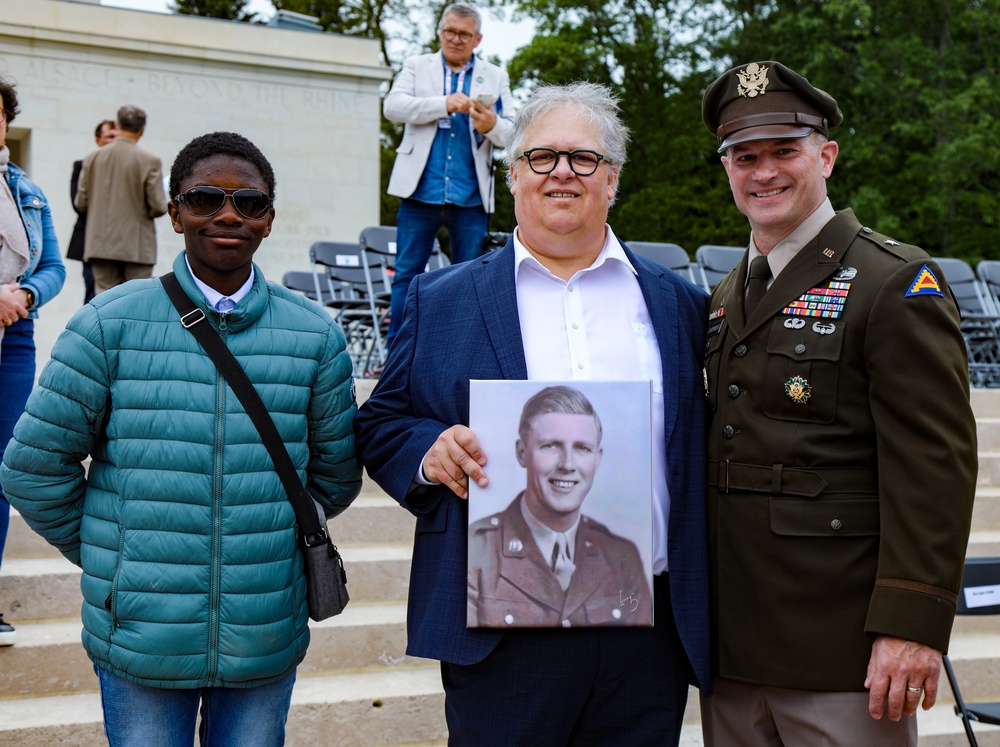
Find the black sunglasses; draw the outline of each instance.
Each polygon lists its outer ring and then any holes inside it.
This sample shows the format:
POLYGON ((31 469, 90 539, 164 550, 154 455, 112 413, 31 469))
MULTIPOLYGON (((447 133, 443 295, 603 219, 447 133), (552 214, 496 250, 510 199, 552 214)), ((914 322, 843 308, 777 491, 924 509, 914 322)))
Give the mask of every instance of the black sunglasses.
POLYGON ((273 199, 265 192, 250 188, 227 190, 213 186, 196 186, 183 193, 173 197, 173 201, 186 203, 192 214, 201 217, 211 217, 222 209, 227 196, 231 198, 236 209, 244 218, 253 220, 263 218, 273 206, 273 199))

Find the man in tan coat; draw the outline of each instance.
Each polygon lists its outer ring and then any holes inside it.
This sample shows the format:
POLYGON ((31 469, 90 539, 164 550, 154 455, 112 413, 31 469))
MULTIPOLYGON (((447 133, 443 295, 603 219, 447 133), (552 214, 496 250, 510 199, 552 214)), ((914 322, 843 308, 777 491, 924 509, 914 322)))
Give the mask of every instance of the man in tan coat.
POLYGON ((90 153, 84 160, 74 204, 77 210, 87 212, 84 260, 92 265, 96 294, 131 279, 151 277, 156 260, 156 241, 154 219, 166 213, 167 199, 163 185, 161 160, 136 145, 144 132, 147 114, 136 106, 122 106, 117 113, 118 135, 111 144, 90 153))
POLYGON ((957 308, 938 265, 922 250, 864 227, 850 210, 835 211, 825 191, 839 151, 828 132, 844 118, 834 99, 779 62, 753 62, 728 71, 707 90, 703 103, 704 123, 716 137, 736 204, 753 230, 741 264, 716 287, 709 306, 705 385, 710 409, 708 507, 717 675, 712 694, 702 700, 702 718, 706 747, 799 745, 916 747, 916 710, 934 705, 960 584, 977 476, 976 426, 968 398, 967 362, 957 308))

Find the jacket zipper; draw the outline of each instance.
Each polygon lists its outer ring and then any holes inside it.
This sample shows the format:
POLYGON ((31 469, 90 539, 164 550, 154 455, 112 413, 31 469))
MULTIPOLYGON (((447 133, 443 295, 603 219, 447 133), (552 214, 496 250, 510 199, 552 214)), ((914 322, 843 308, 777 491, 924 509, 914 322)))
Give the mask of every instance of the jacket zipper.
MULTIPOLYGON (((219 614, 221 591, 222 489, 223 456, 226 384, 221 372, 217 372, 217 423, 213 475, 212 540, 210 593, 210 666, 208 676, 209 682, 213 682, 216 677, 218 666, 219 614)), ((227 328, 225 315, 219 315, 219 330, 225 342, 227 328)))
POLYGON ((124 528, 119 526, 119 541, 115 572, 113 576, 112 588, 105 605, 111 614, 113 630, 120 627, 120 622, 117 617, 117 592, 120 578, 122 561, 124 549, 124 528))

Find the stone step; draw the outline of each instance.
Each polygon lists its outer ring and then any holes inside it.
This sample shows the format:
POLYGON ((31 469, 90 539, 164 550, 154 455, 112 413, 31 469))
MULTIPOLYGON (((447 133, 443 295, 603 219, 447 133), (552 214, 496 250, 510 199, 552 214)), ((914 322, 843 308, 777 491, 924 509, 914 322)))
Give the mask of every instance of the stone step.
MULTIPOLYGON (((405 603, 356 603, 352 601, 343 614, 319 623, 311 622, 311 641, 307 656, 299 668, 300 673, 309 675, 337 670, 370 668, 401 669, 420 664, 421 660, 406 656, 405 603)), ((81 644, 81 621, 77 620, 17 623, 17 645, 0 649, 0 698, 15 696, 68 693, 91 687, 92 665, 81 644)))
POLYGON ((1000 531, 977 531, 971 532, 968 547, 966 553, 966 557, 981 557, 996 556, 1000 555, 1000 531))
MULTIPOLYGON (((425 665, 390 671, 366 671, 299 677, 294 690, 287 728, 287 746, 292 747, 311 747, 334 744, 340 747, 363 747, 444 744, 447 734, 444 716, 444 699, 438 666, 425 665)), ((0 700, 0 744, 22 747, 91 747, 104 742, 96 677, 91 672, 87 691, 70 695, 0 700)))
POLYGON ((970 400, 972 404, 973 410, 977 418, 1000 418, 1000 390, 996 389, 973 389, 970 393, 970 400))
MULTIPOLYGON (((82 601, 79 588, 81 570, 60 556, 53 558, 6 559, 0 569, 0 607, 10 622, 33 620, 78 618, 82 601)), ((411 548, 408 544, 387 544, 378 545, 346 545, 341 548, 349 580, 349 590, 356 601, 385 601, 405 599, 409 576, 411 548)))
MULTIPOLYGON (((952 636, 949 647, 949 655, 963 698, 968 701, 1000 701, 1000 677, 996 676, 1000 668, 1000 633, 994 631, 987 633, 958 633, 952 636)), ((939 698, 954 703, 954 698, 944 672, 942 671, 939 698)))
POLYGON ((973 514, 972 526, 975 531, 1000 530, 1000 487, 979 487, 976 492, 973 514))
POLYGON ((979 450, 979 469, 977 479, 977 486, 980 487, 1000 486, 1000 451, 991 451, 979 450))
POLYGON ((991 417, 987 418, 977 418, 977 432, 978 450, 984 452, 993 452, 1000 451, 1000 417, 991 417))
MULTIPOLYGON (((918 724, 919 747, 968 747, 969 743, 964 731, 961 719, 956 716, 951 702, 944 703, 939 699, 938 703, 928 711, 919 710, 917 714, 918 724)), ((1000 747, 1000 727, 974 723, 973 728, 979 747, 1000 747)), ((946 683, 943 690, 949 690, 946 683)))

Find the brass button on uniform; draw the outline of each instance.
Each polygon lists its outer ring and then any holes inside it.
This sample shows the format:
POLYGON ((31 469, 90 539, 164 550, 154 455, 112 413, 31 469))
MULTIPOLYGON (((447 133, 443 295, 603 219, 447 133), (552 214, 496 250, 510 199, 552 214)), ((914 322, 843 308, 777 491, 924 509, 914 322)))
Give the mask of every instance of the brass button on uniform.
POLYGON ((805 344, 801 343, 800 343, 795 346, 794 350, 797 354, 801 354, 805 353, 806 349, 806 348, 805 344))
POLYGON ((830 527, 835 531, 839 531, 843 525, 840 519, 835 519, 831 521, 830 527))
POLYGON ((723 437, 728 440, 733 438, 735 434, 735 429, 730 425, 725 425, 722 430, 723 437))
POLYGON ((740 390, 739 386, 735 384, 730 384, 727 389, 728 396, 732 399, 737 399, 740 395, 740 390))
POLYGON ((739 344, 734 350, 734 355, 738 358, 742 358, 747 354, 748 350, 747 346, 744 344, 739 344))

